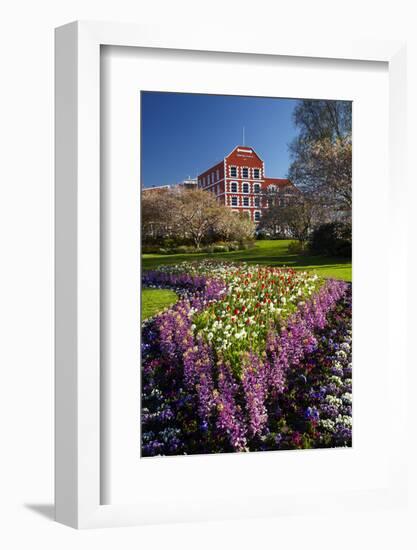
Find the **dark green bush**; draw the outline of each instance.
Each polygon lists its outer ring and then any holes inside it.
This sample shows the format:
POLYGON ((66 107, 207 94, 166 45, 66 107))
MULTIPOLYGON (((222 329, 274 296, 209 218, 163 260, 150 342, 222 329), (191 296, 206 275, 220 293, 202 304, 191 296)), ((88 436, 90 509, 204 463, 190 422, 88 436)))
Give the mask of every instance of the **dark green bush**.
POLYGON ((352 233, 351 224, 339 222, 334 222, 330 223, 322 224, 313 231, 310 237, 308 246, 310 251, 315 254, 320 254, 338 257, 351 257, 352 253, 352 233))

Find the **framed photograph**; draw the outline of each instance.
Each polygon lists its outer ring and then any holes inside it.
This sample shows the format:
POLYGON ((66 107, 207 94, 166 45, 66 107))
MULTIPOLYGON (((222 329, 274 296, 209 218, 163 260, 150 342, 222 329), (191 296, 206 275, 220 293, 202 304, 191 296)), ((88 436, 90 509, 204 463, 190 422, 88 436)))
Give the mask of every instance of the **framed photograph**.
POLYGON ((116 24, 75 22, 56 30, 56 520, 77 528, 267 516, 315 511, 400 507, 406 499, 404 394, 406 390, 405 295, 405 252, 396 245, 404 230, 405 44, 383 41, 324 44, 308 40, 291 43, 265 36, 248 39, 229 32, 217 39, 197 28, 186 35, 167 29, 116 24), (394 253, 397 259, 395 269, 385 267, 394 253))

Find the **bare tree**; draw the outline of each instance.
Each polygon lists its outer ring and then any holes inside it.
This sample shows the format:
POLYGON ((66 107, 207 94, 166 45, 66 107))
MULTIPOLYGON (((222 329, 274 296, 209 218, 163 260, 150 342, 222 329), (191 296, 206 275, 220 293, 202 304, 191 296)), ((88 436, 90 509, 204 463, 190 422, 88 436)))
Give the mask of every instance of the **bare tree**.
POLYGON ((292 196, 291 202, 287 203, 277 202, 268 209, 261 221, 260 228, 283 236, 293 238, 299 241, 303 247, 304 247, 314 226, 322 219, 322 211, 321 206, 314 201, 312 197, 305 193, 298 193, 292 196))
POLYGON ((352 149, 351 126, 351 103, 344 101, 330 101, 302 100, 296 107, 293 115, 294 121, 299 130, 299 134, 290 146, 292 161, 289 172, 289 177, 293 183, 303 190, 314 196, 316 202, 321 202, 322 206, 332 212, 335 219, 343 217, 350 217, 352 202, 352 149))
POLYGON ((209 235, 210 231, 213 231, 221 214, 219 205, 213 195, 203 190, 198 189, 194 190, 182 190, 177 193, 175 203, 176 210, 175 215, 178 229, 184 233, 184 235, 189 235, 197 249, 199 248, 203 239, 209 235))

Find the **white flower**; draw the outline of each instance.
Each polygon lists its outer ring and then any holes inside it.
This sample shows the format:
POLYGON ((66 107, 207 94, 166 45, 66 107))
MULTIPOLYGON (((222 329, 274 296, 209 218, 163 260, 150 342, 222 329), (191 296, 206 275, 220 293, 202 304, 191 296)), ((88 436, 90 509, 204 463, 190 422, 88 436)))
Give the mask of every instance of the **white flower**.
POLYGON ((348 403, 352 403, 352 394, 347 392, 341 396, 342 400, 348 403))

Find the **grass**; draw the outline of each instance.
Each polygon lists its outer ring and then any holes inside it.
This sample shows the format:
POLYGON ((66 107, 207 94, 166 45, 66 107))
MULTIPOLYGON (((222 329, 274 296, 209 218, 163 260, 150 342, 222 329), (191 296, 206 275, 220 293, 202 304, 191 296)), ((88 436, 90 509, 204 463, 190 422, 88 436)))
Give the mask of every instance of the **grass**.
POLYGON ((146 270, 155 268, 160 265, 167 264, 175 264, 184 261, 198 260, 208 258, 212 258, 236 261, 242 261, 257 264, 275 266, 285 266, 294 268, 294 269, 315 271, 320 276, 352 281, 352 268, 350 260, 311 255, 307 254, 296 254, 288 252, 288 246, 291 240, 265 240, 263 241, 256 241, 254 248, 245 250, 221 253, 181 254, 164 255, 156 254, 146 254, 142 255, 142 268, 146 270))
POLYGON ((142 321, 149 318, 153 316, 157 313, 163 310, 167 307, 173 304, 178 300, 178 296, 174 292, 170 290, 152 289, 142 289, 142 321))

